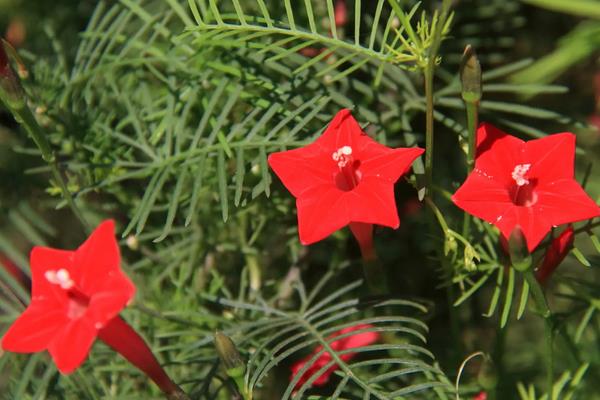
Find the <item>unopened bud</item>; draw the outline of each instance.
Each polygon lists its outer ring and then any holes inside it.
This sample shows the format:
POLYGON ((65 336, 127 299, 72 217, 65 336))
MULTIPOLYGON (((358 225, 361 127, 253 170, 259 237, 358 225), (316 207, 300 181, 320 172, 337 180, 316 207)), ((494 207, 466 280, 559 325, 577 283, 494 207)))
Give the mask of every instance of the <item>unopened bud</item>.
POLYGON ((532 262, 532 258, 527 246, 527 242, 522 230, 518 224, 512 231, 508 241, 508 247, 512 266, 518 271, 523 272, 531 268, 532 262))
POLYGON ((216 350, 228 376, 234 381, 239 391, 244 399, 249 399, 251 396, 245 384, 244 377, 245 369, 245 364, 236 347, 232 340, 226 335, 218 331, 214 335, 214 339, 216 350))
POLYGON ((536 272, 536 278, 540 283, 544 284, 564 259, 573 247, 575 233, 572 225, 571 225, 566 229, 557 237, 553 240, 549 248, 548 248, 540 265, 536 272))
POLYGON ((233 375, 240 376, 245 372, 245 364, 236 347, 232 340, 228 336, 221 332, 217 331, 214 335, 215 346, 220 359, 228 375, 233 376, 233 375))
POLYGON ((18 108, 23 106, 25 102, 25 96, 18 77, 15 73, 10 64, 8 56, 6 52, 6 46, 10 46, 4 41, 0 41, 0 101, 6 104, 7 107, 14 108, 18 108))
POLYGON ((460 76, 462 87, 462 92, 461 92, 463 100, 467 102, 478 102, 482 96, 482 75, 480 63, 474 50, 471 45, 467 45, 462 57, 460 69, 460 76))

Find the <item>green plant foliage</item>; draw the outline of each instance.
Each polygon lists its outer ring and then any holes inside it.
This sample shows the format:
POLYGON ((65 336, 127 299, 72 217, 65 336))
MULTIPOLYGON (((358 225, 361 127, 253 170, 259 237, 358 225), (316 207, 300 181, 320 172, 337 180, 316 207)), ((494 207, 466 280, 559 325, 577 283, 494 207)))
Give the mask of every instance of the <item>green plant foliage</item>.
MULTIPOLYGON (((253 399, 469 399, 483 389, 472 370, 464 368, 455 394, 453 383, 464 355, 485 350, 497 362, 500 381, 494 399, 539 400, 544 361, 531 286, 510 264, 495 227, 474 218, 467 222, 450 201, 452 193, 464 179, 468 134, 457 64, 466 43, 478 48, 483 72, 479 117, 526 139, 576 128, 575 116, 564 114, 563 102, 571 95, 567 87, 553 83, 563 72, 594 54, 599 36, 593 1, 509 0, 476 1, 346 0, 343 19, 332 0, 99 0, 81 26, 87 5, 72 11, 69 4, 57 6, 73 25, 36 27, 36 42, 19 51, 28 73, 22 80, 30 105, 56 156, 59 174, 50 177, 51 167, 41 161, 40 152, 5 113, 0 115, 0 252, 28 276, 28 254, 33 244, 73 249, 84 239, 65 199, 60 177, 91 225, 107 218, 116 219, 124 268, 137 287, 136 299, 121 315, 144 337, 165 369, 193 399, 231 399, 252 393, 253 399), (349 107, 368 135, 391 147, 425 146, 428 110, 435 121, 434 183, 424 203, 424 166, 420 158, 395 190, 403 224, 398 231, 375 229, 375 241, 384 277, 394 292, 372 297, 359 277, 356 244, 345 229, 308 248, 298 243, 294 202, 268 167, 268 154, 312 143, 339 109, 349 107), (536 62, 516 46, 529 22, 524 2, 588 18, 559 42, 557 50, 536 62), (244 361, 243 385, 233 381, 220 364, 212 339, 218 329, 233 339, 244 361), (364 324, 361 332, 378 332, 378 342, 346 351, 330 348, 338 330, 364 324), (302 372, 316 366, 326 352, 332 356, 319 372, 336 367, 328 384, 314 387, 317 375, 297 387, 299 376, 291 377, 290 366, 312 353, 302 372), (429 67, 434 69, 432 109, 424 87, 429 67), (82 31, 65 40, 63 32, 82 31), (342 356, 357 353, 351 361, 342 356)), ((555 333, 555 398, 592 399, 597 390, 598 350, 598 285, 595 279, 600 258, 597 220, 574 226, 579 237, 566 262, 575 273, 557 273, 545 294, 560 305, 551 322, 555 333)), ((87 361, 73 375, 61 376, 47 354, 0 356, 0 399, 159 399, 162 394, 143 375, 105 345, 96 343, 87 361)), ((0 335, 28 304, 30 294, 18 278, 0 267, 0 335)), ((578 153, 591 165, 599 158, 578 139, 578 153)), ((531 256, 537 266, 551 242, 546 239, 531 256)), ((596 193, 594 169, 582 180, 596 193)), ((23 12, 28 6, 0 0, 0 4, 23 12)))
MULTIPOLYGON (((266 304, 242 302, 209 295, 206 300, 225 307, 231 314, 224 331, 235 340, 240 347, 253 349, 247 356, 246 385, 259 396, 272 369, 320 344, 322 349, 307 362, 295 379, 290 381, 281 398, 302 398, 318 375, 309 380, 299 387, 295 387, 301 374, 310 368, 326 351, 334 356, 329 363, 321 367, 320 371, 324 371, 335 365, 341 371, 338 375, 342 378, 336 384, 333 398, 362 397, 367 394, 377 399, 408 398, 434 398, 447 399, 451 390, 451 386, 435 362, 432 353, 422 346, 426 343, 427 326, 418 318, 427 312, 427 308, 416 302, 390 298, 347 298, 361 285, 360 281, 352 282, 330 293, 326 291, 337 273, 330 273, 320 280, 313 291, 305 293, 302 280, 294 283, 302 300, 298 310, 284 312, 266 304), (385 344, 378 343, 349 350, 335 351, 328 346, 334 341, 350 335, 346 334, 331 339, 331 334, 344 328, 360 324, 369 324, 356 333, 375 332, 387 339, 385 344), (345 362, 342 356, 350 352, 360 354, 355 361, 345 362)), ((201 357, 212 347, 212 336, 189 344, 184 352, 188 356, 182 362, 215 362, 201 357)), ((207 394, 212 389, 203 387, 207 394)))

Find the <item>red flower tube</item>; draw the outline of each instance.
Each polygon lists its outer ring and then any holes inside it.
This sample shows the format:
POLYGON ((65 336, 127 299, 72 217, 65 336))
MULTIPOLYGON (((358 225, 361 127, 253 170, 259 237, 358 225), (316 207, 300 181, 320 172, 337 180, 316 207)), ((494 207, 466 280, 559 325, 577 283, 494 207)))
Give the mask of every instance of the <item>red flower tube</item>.
POLYGON ((474 169, 463 184, 452 197, 455 204, 467 212, 497 226, 504 238, 508 239, 514 228, 520 225, 527 242, 528 250, 532 252, 553 226, 590 219, 600 215, 600 208, 585 192, 574 178, 575 135, 571 133, 560 133, 526 142, 503 132, 489 124, 482 124, 477 131, 477 155, 474 169))
POLYGON ((48 350, 60 372, 64 374, 71 373, 83 363, 97 336, 148 375, 168 395, 178 394, 182 392, 168 377, 144 341, 118 314, 133 298, 136 288, 120 268, 120 252, 115 238, 113 221, 104 221, 76 251, 68 251, 42 247, 33 247, 30 260, 32 275, 32 298, 28 307, 6 332, 1 343, 3 350, 20 353, 31 353, 48 350))
POLYGON ((365 134, 351 114, 350 110, 344 109, 337 114, 324 133, 313 143, 302 148, 274 153, 269 156, 269 164, 286 187, 296 199, 300 240, 305 246, 321 240, 348 224, 360 245, 363 256, 367 261, 375 256, 372 241, 372 225, 377 224, 397 229, 400 223, 394 196, 394 184, 410 167, 413 161, 425 151, 419 148, 402 148, 392 149, 378 143, 365 134))
MULTIPOLYGON (((363 347, 371 344, 379 340, 379 333, 370 331, 348 335, 349 333, 362 330, 373 327, 373 325, 365 324, 361 324, 342 329, 329 336, 329 340, 339 336, 343 337, 330 343, 330 347, 336 352, 350 349, 363 347)), ((332 356, 329 352, 325 351, 303 374, 299 379, 296 385, 296 390, 300 387, 318 372, 322 368, 333 360, 332 356)), ((312 353, 303 359, 295 363, 291 368, 292 373, 289 380, 293 380, 300 370, 317 354, 323 350, 323 346, 319 346, 314 349, 312 353)), ((332 366, 320 374, 312 383, 313 386, 323 386, 328 382, 330 377, 339 367, 336 362, 332 366)), ((345 361, 349 361, 357 354, 353 352, 348 352, 340 355, 340 358, 345 361)))
POLYGON ((567 227, 560 235, 553 240, 550 246, 547 250, 540 266, 536 271, 536 278, 540 283, 544 284, 566 257, 573 246, 574 238, 574 230, 572 226, 567 227))

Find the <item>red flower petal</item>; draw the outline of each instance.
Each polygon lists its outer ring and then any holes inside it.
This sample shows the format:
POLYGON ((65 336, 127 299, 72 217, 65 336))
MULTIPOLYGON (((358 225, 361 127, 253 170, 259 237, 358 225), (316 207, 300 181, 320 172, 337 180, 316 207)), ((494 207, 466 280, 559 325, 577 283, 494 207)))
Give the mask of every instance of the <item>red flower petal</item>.
POLYGON ((108 290, 96 294, 91 298, 86 315, 89 320, 93 322, 97 330, 103 327, 112 319, 128 304, 132 297, 135 289, 132 283, 128 280, 115 280, 114 285, 115 293, 108 290))
POLYGON ((536 161, 532 163, 530 174, 542 178, 548 178, 552 181, 563 179, 573 179, 574 173, 575 145, 575 135, 571 133, 561 133, 549 135, 543 138, 529 141, 526 144, 526 148, 527 158, 536 161))
POLYGON ((487 393, 484 391, 482 391, 474 397, 473 396, 473 400, 487 400, 487 393))
POLYGON ((575 180, 571 179, 563 179, 541 186, 537 190, 539 197, 539 213, 544 215, 551 221, 553 225, 559 225, 567 223, 581 221, 600 216, 600 207, 592 200, 575 180))
MULTIPOLYGON (((375 342, 379 339, 379 333, 371 330, 370 331, 364 332, 356 333, 344 338, 340 339, 340 341, 343 341, 341 345, 342 349, 349 349, 361 347, 368 345, 375 342)), ((366 329, 373 328, 373 325, 365 324, 357 325, 345 328, 339 331, 339 336, 344 335, 348 333, 366 329)))
POLYGON ((526 162, 524 158, 525 152, 525 142, 513 136, 511 136, 501 131, 490 124, 484 123, 478 128, 477 135, 477 152, 475 170, 479 173, 504 186, 508 186, 512 184, 511 173, 516 165, 526 162))
POLYGON ((85 242, 79 247, 75 253, 72 275, 73 279, 84 293, 91 296, 102 288, 106 286, 107 281, 114 281, 117 276, 123 276, 120 266, 120 254, 118 244, 115 238, 115 232, 114 221, 108 220, 102 223, 96 228, 85 242))
POLYGON ((505 187, 495 181, 484 175, 482 171, 474 170, 463 184, 452 197, 453 202, 459 207, 471 214, 491 223, 495 223, 500 218, 504 218, 504 214, 511 208, 513 204, 505 187), (477 187, 477 191, 472 189, 477 187))
POLYGON ((519 207, 513 206, 505 212, 500 220, 494 223, 507 240, 515 226, 519 225, 526 239, 529 251, 532 252, 552 228, 552 224, 541 214, 532 207, 519 207))
POLYGON ((296 201, 298 216, 298 222, 300 241, 305 245, 311 244, 323 239, 346 225, 350 222, 349 217, 349 208, 346 199, 336 187, 332 186, 322 190, 311 190, 311 193, 306 193, 296 201))
POLYGON ((334 14, 335 24, 337 27, 341 27, 346 24, 348 19, 347 14, 347 6, 345 0, 337 0, 335 3, 334 14))
POLYGON ((388 183, 384 183, 380 179, 369 177, 362 180, 361 185, 344 195, 348 198, 349 210, 349 221, 376 224, 389 227, 395 229, 399 227, 400 223, 397 211, 393 186, 388 183))
POLYGON ((315 140, 314 144, 320 147, 323 152, 327 157, 329 162, 332 152, 343 146, 349 146, 360 152, 366 144, 363 139, 371 139, 363 132, 359 124, 353 117, 349 109, 341 109, 336 115, 327 128, 324 133, 315 140))
POLYGON ((57 335, 54 340, 50 345, 48 349, 59 371, 64 374, 68 374, 72 372, 84 362, 97 335, 97 329, 85 318, 81 318, 67 323, 57 335))
POLYGON ((424 149, 418 148, 408 148, 390 149, 370 139, 370 143, 362 148, 361 153, 361 157, 365 159, 361 162, 360 170, 364 178, 371 176, 377 177, 389 183, 394 183, 409 170, 411 165, 420 155, 424 153, 424 149))
POLYGON ((70 251, 60 250, 39 246, 35 246, 30 253, 30 264, 32 276, 32 299, 42 298, 46 301, 52 301, 61 304, 65 304, 67 300, 66 292, 48 281, 45 275, 48 271, 53 270, 64 269, 71 272, 74 258, 74 252, 70 251))
MULTIPOLYGON (((341 336, 346 336, 336 340, 330 342, 329 346, 336 352, 366 346, 379 340, 379 333, 370 331, 357 333, 347 336, 347 334, 365 329, 373 328, 373 325, 365 324, 361 324, 342 329, 329 336, 328 340, 341 336)), ((325 350, 311 365, 299 379, 296 385, 296 389, 301 386, 317 373, 333 359, 330 353, 325 350)), ((314 349, 312 353, 303 359, 293 364, 291 369, 292 373, 290 379, 291 381, 306 364, 317 354, 322 351, 323 347, 319 346, 314 349)), ((327 383, 332 373, 340 367, 335 363, 323 372, 312 382, 312 386, 321 386, 327 383)), ((357 353, 349 352, 339 356, 345 361, 350 361, 357 353)))
POLYGON ((303 195, 305 191, 309 190, 315 186, 324 185, 335 187, 332 174, 328 167, 330 160, 324 156, 319 146, 313 144, 302 148, 270 154, 267 162, 294 197, 299 197, 303 195))
POLYGON ((55 336, 62 328, 67 320, 66 315, 62 309, 47 307, 41 302, 34 301, 10 327, 2 339, 2 348, 7 351, 22 353, 29 353, 42 351, 46 349, 55 336))

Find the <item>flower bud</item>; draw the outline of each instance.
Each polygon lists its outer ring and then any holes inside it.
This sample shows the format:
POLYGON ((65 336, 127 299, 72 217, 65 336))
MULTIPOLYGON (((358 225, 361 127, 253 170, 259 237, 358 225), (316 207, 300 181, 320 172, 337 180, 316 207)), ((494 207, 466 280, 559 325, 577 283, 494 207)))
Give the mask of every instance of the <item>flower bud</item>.
POLYGON ((482 96, 482 75, 480 63, 473 48, 469 45, 467 45, 462 57, 460 69, 460 77, 462 86, 462 90, 461 94, 464 101, 469 102, 478 102, 482 96))
POLYGON ((214 335, 215 346, 220 359, 228 375, 232 377, 237 376, 242 376, 245 371, 245 364, 232 340, 228 336, 221 332, 217 331, 214 335))
POLYGON ((12 68, 10 64, 6 49, 7 43, 1 40, 0 45, 0 101, 1 101, 11 108, 18 108, 23 106, 25 102, 25 96, 19 80, 12 68))
POLYGON ((573 226, 571 225, 558 236, 554 239, 545 254, 542 262, 536 272, 536 277, 539 282, 544 284, 564 259, 573 247, 574 237, 574 233, 573 226))
POLYGON ((526 239, 521 228, 518 224, 512 231, 508 241, 508 245, 511 263, 514 268, 518 271, 524 272, 530 268, 532 264, 532 258, 529 252, 526 239))

